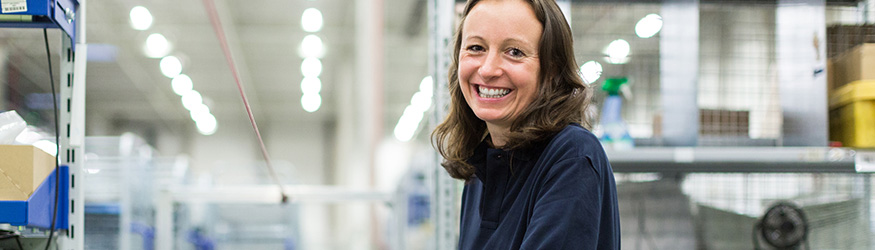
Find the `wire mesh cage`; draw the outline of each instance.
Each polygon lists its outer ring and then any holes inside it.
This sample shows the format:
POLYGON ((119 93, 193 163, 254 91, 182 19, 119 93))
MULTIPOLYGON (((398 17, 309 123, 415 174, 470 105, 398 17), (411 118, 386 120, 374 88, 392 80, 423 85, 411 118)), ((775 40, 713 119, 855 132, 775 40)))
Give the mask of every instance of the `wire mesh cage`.
POLYGON ((806 236, 798 246, 810 249, 872 249, 872 228, 874 221, 870 209, 873 201, 871 195, 872 189, 870 175, 852 174, 819 174, 709 173, 668 175, 650 174, 622 174, 618 176, 618 194, 620 201, 622 244, 633 249, 779 249, 767 243, 758 226, 768 210, 780 203, 792 204, 801 209, 805 219, 800 225, 807 227, 806 236))
MULTIPOLYGON (((875 6, 872 1, 735 1, 593 1, 574 4, 571 21, 578 63, 599 62, 602 72, 594 78, 581 67, 582 77, 596 89, 603 89, 610 78, 625 77, 632 95, 623 98, 621 115, 635 147, 686 146, 734 148, 739 147, 758 147, 765 151, 776 150, 782 146, 826 146, 829 80, 829 58, 870 39, 869 28, 874 18, 867 12, 875 6), (695 17, 685 27, 689 37, 663 31, 649 37, 637 35, 635 26, 649 14, 659 14, 667 21, 680 11, 695 17), (631 48, 624 61, 611 61, 609 44, 618 39, 626 40, 631 48), (672 126, 679 124, 694 137, 691 143, 681 145, 670 143, 672 126), (680 95, 665 92, 683 84, 690 90, 680 95), (688 124, 677 123, 680 116, 694 117, 688 124), (672 71, 673 67, 690 68, 672 71)), ((871 208, 871 175, 862 174, 804 173, 801 157, 799 169, 784 168, 795 173, 743 173, 724 166, 729 173, 691 173, 697 169, 693 160, 694 149, 658 151, 674 154, 674 161, 651 168, 663 173, 614 172, 617 180, 623 247, 634 249, 875 249, 871 208), (800 228, 805 228, 803 241, 774 246, 789 235, 801 235, 800 228), (770 209, 780 216, 763 219, 770 209), (684 163, 683 171, 671 167, 684 163), (805 227, 795 223, 805 218, 805 227)), ((595 113, 604 118, 610 93, 597 91, 594 99, 595 113)), ((595 118, 597 136, 606 132, 605 127, 595 118)), ((632 159, 610 159, 614 161, 637 162, 647 157, 632 159)), ((609 154, 619 149, 603 142, 609 154)), ((747 170, 775 167, 764 164, 747 170)), ((711 166, 719 169, 722 163, 710 161, 711 166)), ((750 156, 738 155, 739 160, 750 156)))
POLYGON ((698 94, 697 98, 700 119, 699 130, 699 145, 707 146, 775 146, 774 140, 780 137, 782 117, 779 99, 777 75, 776 18, 775 4, 727 2, 711 2, 700 5, 700 45, 698 94))
MULTIPOLYGON (((676 105, 684 105, 681 110, 692 110, 684 115, 697 118, 684 127, 694 135, 694 141, 682 146, 826 146, 826 132, 822 127, 826 120, 825 83, 828 56, 871 38, 867 33, 871 25, 859 24, 865 7, 842 1, 813 2, 801 1, 703 1, 695 3, 697 18, 691 19, 698 24, 684 24, 680 29, 689 28, 692 38, 659 32, 649 35, 638 33, 649 15, 673 15, 664 8, 677 2, 620 1, 616 2, 595 1, 574 3, 572 10, 571 24, 575 40, 575 52, 584 80, 597 90, 594 100, 596 119, 594 133, 604 133, 604 126, 597 120, 604 116, 605 99, 612 94, 603 90, 608 79, 619 77, 628 79, 628 93, 621 93, 623 101, 621 114, 628 133, 635 141, 636 146, 673 146, 663 142, 674 135, 665 132, 676 124, 672 116, 676 105), (683 84, 674 80, 678 74, 692 76, 689 93, 667 93, 674 85, 683 84), (618 40, 624 40, 626 48, 621 59, 611 58, 612 46, 618 40), (831 28, 823 35, 823 23, 818 23, 817 18, 800 18, 809 15, 825 15, 825 21, 831 28), (679 61, 671 59, 691 50, 697 56, 679 61), (676 48, 679 39, 688 39, 691 46, 676 48), (596 75, 585 63, 598 63, 596 75), (836 26, 839 20, 849 23, 848 18, 858 23, 836 26), (671 67, 687 67, 686 71, 672 71, 671 67), (693 101, 672 100, 679 96, 693 101), (846 38, 836 38, 839 32, 846 38)), ((661 16, 659 20, 666 18, 679 20, 672 16, 661 16)))
POLYGON ((871 215, 869 210, 871 199, 871 187, 868 175, 850 174, 693 174, 686 177, 682 184, 684 192, 689 195, 695 220, 694 227, 701 243, 711 249, 768 248, 754 227, 770 208, 780 202, 789 202, 801 208, 807 221, 808 237, 802 243, 810 249, 870 249, 871 227, 871 215))

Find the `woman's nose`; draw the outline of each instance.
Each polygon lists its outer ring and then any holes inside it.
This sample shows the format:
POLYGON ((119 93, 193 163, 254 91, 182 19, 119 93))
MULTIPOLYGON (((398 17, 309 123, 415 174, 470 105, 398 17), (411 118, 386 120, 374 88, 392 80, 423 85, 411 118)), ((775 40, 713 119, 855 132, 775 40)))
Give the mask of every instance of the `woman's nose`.
POLYGON ((501 64, 501 60, 500 56, 496 53, 489 53, 483 60, 478 72, 483 78, 494 78, 500 76, 502 73, 501 64))

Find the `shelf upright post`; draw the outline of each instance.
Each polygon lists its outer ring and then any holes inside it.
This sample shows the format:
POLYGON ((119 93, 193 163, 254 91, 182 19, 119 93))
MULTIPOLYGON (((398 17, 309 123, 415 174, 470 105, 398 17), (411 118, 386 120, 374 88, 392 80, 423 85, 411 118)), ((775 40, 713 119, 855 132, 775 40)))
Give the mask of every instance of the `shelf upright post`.
POLYGON ((660 88, 662 116, 661 123, 661 132, 665 146, 682 147, 696 146, 698 142, 699 120, 698 102, 699 54, 699 0, 668 0, 663 2, 661 12, 664 22, 660 37, 660 88))
MULTIPOLYGON (((454 26, 454 8, 455 1, 445 0, 428 0, 429 28, 429 70, 435 82, 434 97, 435 107, 430 128, 433 128, 446 117, 449 98, 447 84, 447 72, 450 62, 450 52, 454 26)), ((431 215, 435 222, 435 244, 432 249, 444 250, 449 249, 455 249, 457 244, 456 225, 456 182, 447 174, 439 164, 441 157, 435 153, 430 167, 432 171, 425 171, 429 175, 428 182, 433 192, 431 215)))
POLYGON ((60 148, 59 152, 61 164, 69 167, 69 211, 57 211, 61 213, 68 213, 69 228, 58 235, 57 243, 62 250, 84 250, 84 198, 83 177, 84 161, 83 157, 84 149, 85 103, 85 80, 87 49, 85 42, 85 0, 79 0, 79 7, 73 11, 74 15, 68 18, 68 22, 75 22, 76 28, 74 38, 63 32, 61 38, 62 42, 60 66, 60 98, 59 121, 61 137, 59 142, 60 148))

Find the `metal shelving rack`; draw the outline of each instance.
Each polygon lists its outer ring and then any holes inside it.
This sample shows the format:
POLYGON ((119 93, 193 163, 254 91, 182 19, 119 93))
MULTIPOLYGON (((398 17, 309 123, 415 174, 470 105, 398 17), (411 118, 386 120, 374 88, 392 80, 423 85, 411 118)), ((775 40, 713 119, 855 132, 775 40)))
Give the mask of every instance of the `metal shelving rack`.
POLYGON ((875 151, 862 151, 845 148, 813 147, 656 147, 654 148, 638 148, 626 151, 616 150, 610 150, 606 151, 614 172, 618 173, 631 172, 672 172, 695 173, 709 172, 732 173, 863 173, 875 171, 875 151))
POLYGON ((85 72, 87 49, 85 42, 86 17, 85 12, 86 0, 27 0, 26 4, 28 11, 17 13, 3 13, 6 17, 19 18, 17 22, 0 22, 0 27, 13 28, 56 28, 62 30, 62 46, 60 50, 60 72, 59 79, 60 91, 59 124, 61 134, 59 144, 60 164, 69 167, 69 211, 58 211, 58 213, 67 213, 70 228, 60 230, 57 235, 57 245, 64 250, 79 250, 84 249, 84 195, 81 180, 77 188, 76 176, 82 173, 83 166, 82 157, 84 144, 85 106, 85 72))
MULTIPOLYGON (((428 0, 429 28, 429 74, 434 77, 434 96, 435 107, 431 121, 432 128, 445 117, 449 98, 447 87, 447 72, 450 62, 449 50, 454 30, 454 9, 455 1, 428 0)), ((427 182, 434 190, 431 203, 431 216, 435 222, 435 245, 428 249, 455 249, 457 244, 456 226, 456 188, 457 182, 447 175, 443 168, 439 164, 441 156, 435 153, 434 158, 431 162, 430 171, 426 171, 427 177, 427 182)))

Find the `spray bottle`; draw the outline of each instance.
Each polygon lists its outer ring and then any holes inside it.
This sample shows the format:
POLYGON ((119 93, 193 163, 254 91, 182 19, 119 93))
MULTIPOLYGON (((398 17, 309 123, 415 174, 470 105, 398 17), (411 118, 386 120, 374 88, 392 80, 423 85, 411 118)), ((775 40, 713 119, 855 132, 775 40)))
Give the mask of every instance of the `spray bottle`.
POLYGON ((631 90, 627 84, 628 80, 626 77, 615 77, 613 78, 606 78, 602 86, 602 90, 606 91, 608 95, 605 100, 600 118, 600 125, 603 131, 602 136, 599 138, 605 148, 617 150, 630 149, 634 147, 634 142, 629 133, 628 128, 621 116, 623 96, 631 100, 631 90))

